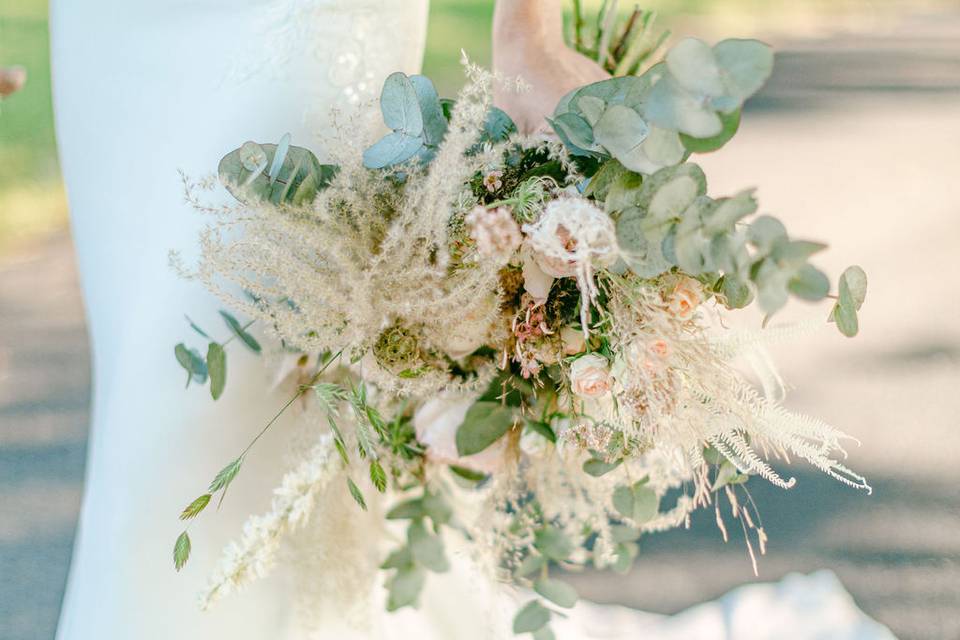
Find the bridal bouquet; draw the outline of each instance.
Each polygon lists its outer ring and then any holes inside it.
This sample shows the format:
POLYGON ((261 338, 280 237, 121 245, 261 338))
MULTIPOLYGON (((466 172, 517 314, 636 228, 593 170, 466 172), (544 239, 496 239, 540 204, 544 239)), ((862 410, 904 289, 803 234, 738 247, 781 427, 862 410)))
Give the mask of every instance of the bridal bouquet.
MULTIPOLYGON (((833 296, 829 278, 809 261, 826 245, 792 238, 777 218, 758 214, 753 190, 715 198, 695 157, 721 148, 737 131, 742 105, 770 76, 774 57, 769 46, 753 40, 726 40, 714 46, 686 38, 640 75, 618 76, 574 90, 555 107, 547 134, 520 135, 508 115, 490 105, 493 83, 509 82, 465 61, 468 82, 455 101, 440 99, 428 78, 394 73, 384 83, 379 107, 388 133, 366 149, 351 114, 324 150, 332 165, 284 138, 277 145, 248 142, 222 158, 218 179, 238 201, 228 206, 205 206, 196 194, 217 181, 186 181, 188 199, 214 217, 201 239, 201 256, 191 273, 230 304, 223 316, 236 341, 259 353, 266 337, 299 378, 294 394, 277 415, 306 399, 316 440, 276 489, 271 512, 250 519, 239 542, 231 545, 204 598, 205 605, 267 572, 282 536, 305 522, 325 487, 338 486, 363 509, 386 503, 384 518, 406 528, 399 544, 383 556, 388 610, 414 605, 429 573, 449 570, 445 544, 460 535, 492 578, 533 589, 514 619, 513 631, 551 639, 550 619, 577 601, 577 593, 556 572, 589 565, 623 571, 635 560, 641 535, 684 525, 693 509, 711 506, 726 537, 721 507, 742 525, 751 555, 767 540, 743 485, 753 476, 786 488, 795 483, 776 468, 791 457, 801 458, 842 482, 869 489, 864 479, 841 464, 843 433, 816 419, 787 412, 761 346, 765 339, 790 338, 790 329, 773 327, 751 333, 723 329, 722 315, 755 303, 770 318, 793 296, 803 300, 836 299, 829 318, 845 336, 855 335, 867 280, 858 266, 841 273, 833 296), (762 384, 756 386, 731 364, 739 358, 753 365, 762 384)), ((210 338, 206 354, 180 343, 175 352, 190 382, 207 383, 215 400, 225 389, 227 344, 210 338)), ((224 495, 251 452, 251 442, 180 515, 188 521, 224 495)), ((187 561, 192 542, 185 530, 174 546, 176 569, 187 561)))

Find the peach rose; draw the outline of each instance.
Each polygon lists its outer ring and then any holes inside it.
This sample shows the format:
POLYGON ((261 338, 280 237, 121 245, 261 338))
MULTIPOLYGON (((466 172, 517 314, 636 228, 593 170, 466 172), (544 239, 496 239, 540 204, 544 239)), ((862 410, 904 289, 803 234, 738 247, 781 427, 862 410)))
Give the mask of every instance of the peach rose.
POLYGON ((596 354, 588 354, 575 360, 571 366, 570 376, 572 392, 583 398, 598 398, 610 393, 613 381, 611 376, 609 363, 606 358, 596 354))
POLYGON ((668 307, 671 312, 679 318, 683 319, 687 319, 691 318, 697 308, 702 301, 702 287, 700 283, 692 278, 684 277, 679 282, 674 289, 668 301, 668 307))

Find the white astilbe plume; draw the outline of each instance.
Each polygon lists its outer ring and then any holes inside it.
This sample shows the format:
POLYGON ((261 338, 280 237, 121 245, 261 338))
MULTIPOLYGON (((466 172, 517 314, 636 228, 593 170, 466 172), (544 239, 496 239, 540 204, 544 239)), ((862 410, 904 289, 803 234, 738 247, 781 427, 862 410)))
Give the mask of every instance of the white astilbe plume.
POLYGON ((773 399, 760 395, 723 356, 740 355, 749 352, 742 342, 734 348, 718 348, 701 325, 689 320, 681 320, 674 315, 656 290, 643 287, 613 286, 608 304, 609 318, 617 340, 616 349, 622 355, 614 370, 617 381, 617 409, 608 418, 637 437, 651 439, 659 450, 682 452, 690 474, 704 463, 701 451, 704 443, 712 444, 744 472, 756 474, 784 489, 792 486, 796 480, 782 478, 765 459, 770 456, 788 459, 790 455, 801 458, 840 481, 869 490, 865 480, 837 460, 847 455, 841 443, 850 437, 822 421, 788 412, 773 399), (650 351, 642 346, 659 340, 668 345, 664 363, 649 356, 650 351))
POLYGON ((318 496, 336 473, 336 461, 333 456, 333 436, 325 433, 296 467, 284 476, 279 487, 275 489, 270 512, 265 514, 252 516, 245 523, 240 541, 232 543, 226 547, 220 565, 214 573, 207 589, 201 596, 201 608, 207 609, 220 598, 242 588, 251 582, 264 576, 273 566, 281 540, 285 534, 304 524, 310 516, 318 496))

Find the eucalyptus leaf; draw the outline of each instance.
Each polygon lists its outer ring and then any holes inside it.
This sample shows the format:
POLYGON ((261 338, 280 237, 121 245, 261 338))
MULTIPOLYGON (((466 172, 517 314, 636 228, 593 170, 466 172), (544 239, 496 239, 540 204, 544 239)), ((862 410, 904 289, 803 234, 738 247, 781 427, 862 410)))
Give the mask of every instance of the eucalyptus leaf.
POLYGON ((532 633, 532 640, 556 640, 556 636, 552 630, 549 626, 545 626, 532 633))
POLYGON ((610 155, 618 160, 627 168, 633 170, 638 170, 638 154, 646 161, 641 145, 649 133, 649 128, 641 116, 631 108, 620 105, 613 105, 606 110, 593 127, 593 133, 596 143, 602 145, 610 155))
POLYGON ((208 372, 206 363, 201 355, 194 349, 189 349, 182 343, 175 345, 175 356, 178 362, 184 370, 188 373, 187 387, 191 381, 195 381, 200 384, 205 383, 208 377, 208 372))
POLYGON ((616 223, 616 234, 619 247, 624 253, 624 259, 632 270, 640 277, 654 277, 670 269, 673 264, 664 256, 663 245, 669 229, 667 222, 651 228, 649 218, 640 207, 631 207, 622 213, 616 223))
POLYGON ((282 157, 278 152, 278 145, 247 142, 241 147, 229 153, 221 159, 218 170, 220 180, 232 195, 243 203, 254 204, 261 202, 293 204, 297 205, 312 202, 318 192, 329 184, 339 169, 335 166, 321 164, 314 154, 305 148, 290 145, 282 157), (277 158, 282 158, 274 175, 273 169, 269 174, 264 170, 268 164, 276 164, 277 158))
POLYGON ((401 569, 413 567, 413 556, 408 546, 405 546, 390 553, 380 566, 381 569, 401 569))
POLYGON ((532 600, 518 611, 514 619, 512 627, 515 634, 529 633, 533 633, 544 627, 549 623, 551 615, 550 610, 546 608, 537 600, 532 600))
POLYGON ((726 274, 723 278, 722 288, 721 290, 725 300, 726 306, 731 309, 740 309, 749 305, 753 298, 753 291, 748 282, 742 279, 735 274, 726 274))
POLYGON ((257 340, 250 334, 246 330, 232 314, 224 310, 220 310, 220 314, 223 318, 225 322, 234 334, 237 337, 249 348, 255 353, 261 353, 261 347, 257 340))
POLYGON ((531 554, 526 557, 514 571, 514 575, 518 577, 525 577, 538 572, 547 564, 547 560, 541 555, 531 554))
POLYGON ((697 138, 681 133, 680 138, 684 148, 693 153, 709 153, 718 150, 731 140, 738 131, 741 119, 741 109, 737 109, 729 113, 722 113, 718 114, 721 124, 721 131, 716 135, 704 138, 697 138))
POLYGON ((473 404, 468 411, 462 424, 457 428, 456 441, 458 453, 462 456, 468 456, 481 452, 505 434, 515 422, 513 410, 494 401, 480 401, 473 404))
POLYGON ((382 88, 380 99, 381 110, 385 124, 392 130, 414 137, 419 137, 423 133, 424 125, 418 94, 413 82, 403 72, 394 72, 387 77, 382 88))
POLYGON ((612 462, 607 462, 598 458, 592 458, 584 462, 582 468, 584 472, 593 477, 600 477, 614 470, 622 464, 623 459, 618 459, 612 462))
POLYGON ((652 519, 657 515, 659 508, 659 498, 654 490, 647 486, 645 481, 640 481, 629 486, 621 485, 615 489, 612 498, 614 508, 626 519, 638 525, 645 523, 652 519))
POLYGON ((749 242, 755 246, 760 252, 766 254, 773 250, 776 245, 787 240, 787 231, 783 224, 777 219, 771 216, 764 215, 755 219, 750 223, 747 236, 749 242))
POLYGON ((828 277, 818 269, 808 264, 802 266, 788 283, 788 287, 791 293, 800 298, 811 301, 816 301, 821 300, 829 294, 830 286, 828 277))
POLYGON ((556 561, 564 561, 573 553, 574 545, 564 532, 552 525, 547 525, 535 532, 534 547, 546 557, 556 561))
POLYGON ((445 554, 443 544, 440 537, 429 533, 421 520, 414 520, 408 528, 408 544, 415 562, 420 565, 436 573, 446 572, 449 568, 449 564, 445 554))
POLYGON ((488 112, 484 124, 481 142, 499 143, 507 140, 509 136, 517 132, 517 127, 513 121, 506 112, 496 107, 491 106, 488 112))
POLYGON ((534 590, 546 599, 561 607, 568 608, 572 608, 578 600, 578 595, 575 589, 567 583, 555 579, 543 578, 534 582, 534 590))
POLYGON ((414 566, 400 568, 397 572, 387 583, 388 595, 386 609, 391 612, 407 606, 415 605, 423 588, 426 578, 426 573, 422 568, 414 566))
POLYGON ((385 517, 389 520, 404 519, 415 519, 424 517, 426 514, 422 499, 418 498, 409 500, 396 505, 388 511, 385 517))
POLYGON ((440 144, 447 130, 447 122, 436 90, 431 80, 424 75, 414 75, 409 78, 417 96, 422 121, 424 141, 428 145, 436 147, 440 144))
POLYGON ((286 159, 290 149, 291 135, 286 132, 281 138, 274 153, 268 173, 268 178, 271 184, 280 176, 281 170, 286 159))
POLYGON ((699 197, 706 193, 706 178, 701 168, 697 164, 685 163, 680 165, 661 169, 645 180, 638 202, 639 207, 646 210, 652 221, 662 221, 679 218, 688 207, 699 197))
POLYGON ((363 156, 364 166, 371 169, 380 169, 409 160, 419 153, 424 147, 423 137, 415 137, 403 132, 393 132, 385 136, 369 148, 364 151, 363 156))

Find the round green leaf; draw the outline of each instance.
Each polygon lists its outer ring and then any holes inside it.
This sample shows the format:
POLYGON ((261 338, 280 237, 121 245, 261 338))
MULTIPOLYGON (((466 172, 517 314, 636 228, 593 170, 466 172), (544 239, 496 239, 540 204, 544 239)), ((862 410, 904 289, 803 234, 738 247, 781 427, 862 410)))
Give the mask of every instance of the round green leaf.
POLYGON ((578 595, 575 589, 566 583, 558 580, 548 578, 544 578, 534 582, 534 590, 539 594, 548 600, 561 607, 570 608, 574 606, 578 599, 578 595))
POLYGON ((802 299, 813 301, 821 300, 827 296, 830 289, 830 285, 828 277, 822 272, 811 265, 808 264, 801 267, 794 277, 789 281, 788 286, 790 292, 802 299))
POLYGON ((480 401, 473 404, 468 411, 463 422, 459 427, 456 434, 456 441, 458 453, 462 456, 468 456, 481 452, 505 434, 515 422, 513 410, 494 401, 480 401))
POLYGON ((559 529, 550 524, 535 532, 534 547, 548 558, 557 561, 564 561, 573 553, 574 545, 566 535, 559 529))
POLYGON ((394 611, 403 607, 415 605, 423 588, 427 574, 422 568, 415 566, 400 568, 395 575, 388 582, 388 597, 386 607, 387 611, 394 611))
POLYGON ((516 615, 513 622, 513 630, 514 634, 531 633, 536 632, 549 623, 551 612, 542 605, 536 600, 532 600, 525 605, 516 615))

